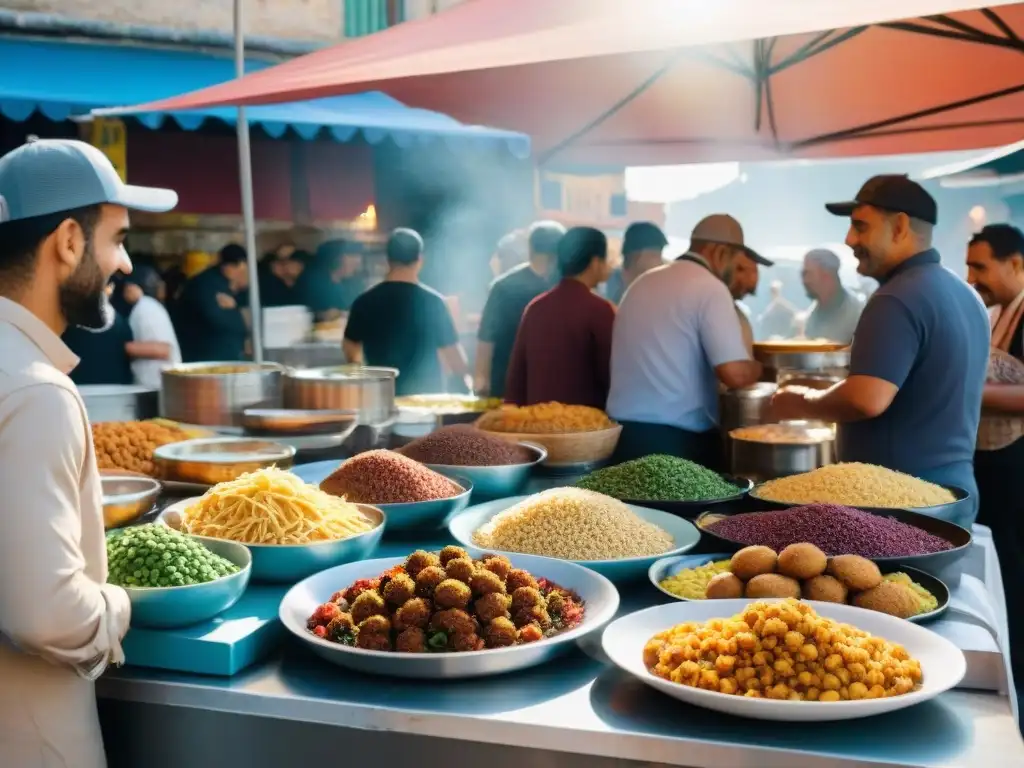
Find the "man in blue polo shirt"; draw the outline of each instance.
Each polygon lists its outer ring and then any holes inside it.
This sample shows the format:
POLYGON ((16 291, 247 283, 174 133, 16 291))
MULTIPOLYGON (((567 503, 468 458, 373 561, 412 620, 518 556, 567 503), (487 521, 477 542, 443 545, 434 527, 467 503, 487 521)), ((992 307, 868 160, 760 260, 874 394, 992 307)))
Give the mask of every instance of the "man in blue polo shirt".
POLYGON ((838 450, 840 460, 873 463, 933 482, 965 488, 976 498, 974 508, 958 522, 969 525, 975 517, 977 492, 972 466, 989 352, 989 320, 981 300, 967 283, 940 264, 939 253, 932 248, 932 231, 937 219, 937 204, 928 192, 904 175, 875 176, 863 186, 854 201, 825 205, 832 214, 851 217, 846 243, 857 257, 859 273, 878 280, 880 287, 866 305, 854 334, 848 379, 825 391, 815 391, 800 387, 782 388, 772 401, 779 419, 809 418, 839 423, 838 450))

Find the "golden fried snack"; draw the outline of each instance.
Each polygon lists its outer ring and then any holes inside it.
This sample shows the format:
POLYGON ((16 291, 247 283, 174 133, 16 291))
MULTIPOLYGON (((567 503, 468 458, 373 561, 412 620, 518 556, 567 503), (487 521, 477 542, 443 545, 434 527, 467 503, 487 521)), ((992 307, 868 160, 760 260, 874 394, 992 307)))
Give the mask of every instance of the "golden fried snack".
POLYGON ((180 429, 159 423, 149 422, 102 422, 91 425, 98 467, 102 469, 115 470, 119 469, 150 475, 154 474, 153 452, 157 447, 190 439, 188 433, 180 429))

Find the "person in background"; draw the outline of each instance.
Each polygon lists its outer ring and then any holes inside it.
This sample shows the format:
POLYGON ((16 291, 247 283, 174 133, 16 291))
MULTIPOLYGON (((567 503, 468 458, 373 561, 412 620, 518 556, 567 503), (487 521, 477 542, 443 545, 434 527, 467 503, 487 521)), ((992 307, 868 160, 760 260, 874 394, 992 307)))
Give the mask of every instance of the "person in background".
POLYGON ((181 353, 176 334, 169 314, 163 303, 166 296, 165 284, 156 269, 148 265, 137 264, 130 275, 124 277, 115 288, 114 306, 122 316, 126 317, 133 339, 126 346, 135 383, 149 388, 160 389, 162 385, 162 371, 167 367, 181 362, 181 353))
POLYGON ((780 388, 771 401, 776 419, 814 419, 839 424, 837 447, 839 461, 873 463, 939 484, 961 487, 971 493, 972 506, 956 523, 970 527, 975 517, 977 493, 973 463, 989 355, 990 330, 988 316, 978 294, 959 277, 941 265, 939 253, 932 247, 932 233, 937 220, 937 203, 925 189, 904 175, 881 175, 867 181, 852 202, 827 204, 829 213, 851 217, 846 242, 858 260, 858 272, 880 281, 880 286, 864 308, 853 337, 848 378, 824 391, 795 386, 780 388))
POLYGON ((352 305, 345 329, 343 351, 348 362, 395 368, 399 371, 395 392, 400 396, 444 392, 447 388, 442 364, 468 388, 470 383, 466 356, 460 345, 454 322, 443 297, 435 291, 421 284, 418 277, 423 264, 423 239, 413 229, 399 228, 390 233, 386 248, 388 271, 384 281, 359 296, 352 305))
POLYGON ((529 230, 523 229, 517 229, 505 235, 499 241, 490 259, 489 264, 494 279, 500 277, 509 271, 525 263, 528 259, 528 246, 529 230))
POLYGON ((121 640, 129 627, 131 608, 126 591, 108 582, 101 485, 87 413, 77 389, 66 374, 79 362, 58 336, 69 326, 104 329, 113 315, 105 290, 115 272, 132 270, 123 244, 129 227, 129 208, 161 213, 175 207, 178 196, 173 191, 126 186, 102 151, 80 141, 52 140, 31 142, 0 158, 0 384, 0 482, 5 498, 0 549, 0 764, 6 768, 103 768, 106 764, 93 683, 109 665, 124 662, 121 640))
MULTIPOLYGON (((131 359, 128 350, 134 342, 134 336, 129 324, 120 312, 111 307, 110 323, 99 329, 70 324, 61 335, 61 340, 79 360, 78 365, 68 374, 76 386, 101 385, 130 385, 134 383, 131 359)), ((112 295, 113 285, 108 285, 105 290, 108 298, 112 295)))
POLYGON ((556 287, 540 295, 528 305, 517 332, 509 366, 504 398, 509 404, 528 405, 553 401, 574 405, 583 405, 603 409, 608 395, 612 329, 615 316, 614 305, 593 292, 609 275, 607 238, 599 230, 588 227, 576 227, 568 230, 558 243, 558 266, 562 279, 556 287))
POLYGON ((668 243, 666 236, 658 226, 650 222, 634 222, 625 229, 621 250, 623 261, 622 266, 611 273, 607 282, 606 291, 607 298, 615 304, 619 303, 631 283, 646 272, 664 263, 663 252, 668 243))
POLYGON ((552 276, 557 273, 556 259, 558 245, 566 229, 556 222, 542 221, 534 224, 526 235, 512 233, 502 238, 497 249, 506 264, 513 261, 515 249, 524 255, 517 264, 492 282, 484 308, 478 333, 475 364, 474 385, 477 394, 500 398, 504 396, 508 367, 520 321, 527 306, 540 294, 552 287, 552 276))
POLYGON ((354 302, 367 288, 367 281, 363 269, 363 249, 361 243, 338 239, 323 242, 316 251, 315 261, 316 269, 309 272, 310 279, 304 282, 302 293, 318 321, 329 321, 338 319, 345 313, 349 312, 354 302))
POLYGON ((244 359, 249 327, 241 306, 247 303, 245 292, 249 278, 246 251, 241 245, 229 244, 220 249, 218 264, 201 272, 187 282, 176 305, 176 323, 183 361, 188 362, 211 361, 240 361, 244 359))
POLYGON ((259 266, 259 288, 261 307, 269 307, 295 306, 303 304, 296 288, 296 284, 304 266, 294 245, 286 243, 279 246, 273 251, 265 255, 259 266))
POLYGON ((655 453, 680 456, 714 468, 722 466, 721 441, 717 428, 720 384, 734 389, 755 383, 761 374, 761 365, 751 359, 743 340, 739 319, 729 289, 739 255, 755 253, 745 244, 741 225, 732 217, 718 213, 701 220, 692 231, 689 251, 673 263, 647 272, 633 283, 619 307, 613 334, 610 390, 607 407, 609 415, 624 426, 613 464, 655 453))
MULTIPOLYGON (((1020 606, 1024 597, 1024 498, 1018 473, 1024 468, 1024 306, 1024 232, 1008 224, 994 224, 985 227, 970 240, 967 255, 968 280, 991 310, 991 356, 989 377, 982 396, 982 415, 974 459, 974 473, 977 484, 979 505, 977 522, 991 528, 1001 570, 1008 606, 1020 606)), ((1024 613, 1011 609, 1008 613, 1010 652, 1014 678, 1018 686, 1024 681, 1024 613)))
POLYGON ((742 300, 748 296, 756 294, 759 278, 759 265, 771 267, 774 263, 756 253, 754 256, 742 251, 737 257, 733 274, 728 286, 738 314, 743 339, 749 353, 753 355, 754 334, 750 318, 750 310, 742 300))
POLYGON ((766 308, 757 319, 757 326, 762 337, 766 339, 775 338, 782 338, 791 336, 798 314, 796 309, 782 294, 783 285, 781 281, 775 280, 770 285, 771 300, 766 308))
POLYGON ((804 327, 804 335, 811 339, 821 338, 848 344, 852 339, 864 305, 843 287, 839 276, 840 260, 837 254, 827 249, 814 249, 805 254, 801 276, 808 297, 814 301, 804 327))

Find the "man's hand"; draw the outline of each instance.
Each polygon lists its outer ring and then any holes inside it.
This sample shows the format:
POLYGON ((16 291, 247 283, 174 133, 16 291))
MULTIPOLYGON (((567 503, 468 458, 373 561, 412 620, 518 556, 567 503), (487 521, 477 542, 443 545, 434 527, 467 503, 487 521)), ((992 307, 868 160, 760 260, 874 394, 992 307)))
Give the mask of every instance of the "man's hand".
POLYGON ((228 310, 234 309, 238 306, 236 300, 230 295, 223 293, 216 293, 216 300, 218 305, 221 309, 228 310))
POLYGON ((780 421, 799 420, 807 417, 807 407, 808 399, 818 395, 816 390, 802 386, 789 386, 780 388, 773 396, 770 402, 770 412, 774 418, 780 421))

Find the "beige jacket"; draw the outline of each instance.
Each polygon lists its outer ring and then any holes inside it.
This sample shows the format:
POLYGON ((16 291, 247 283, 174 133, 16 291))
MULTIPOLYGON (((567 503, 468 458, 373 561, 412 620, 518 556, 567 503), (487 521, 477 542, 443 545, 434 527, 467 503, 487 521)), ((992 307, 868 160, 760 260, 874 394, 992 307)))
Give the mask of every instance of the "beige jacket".
POLYGON ((110 663, 123 661, 120 641, 128 626, 130 607, 125 591, 106 584, 107 568, 100 484, 87 416, 81 398, 66 374, 78 363, 77 358, 45 324, 17 303, 0 298, 0 589, 0 766, 15 768, 102 768, 106 764, 97 714, 93 682, 110 663))

